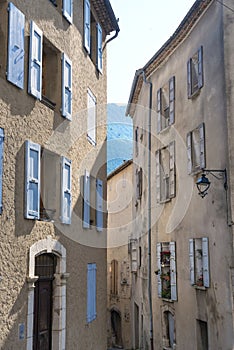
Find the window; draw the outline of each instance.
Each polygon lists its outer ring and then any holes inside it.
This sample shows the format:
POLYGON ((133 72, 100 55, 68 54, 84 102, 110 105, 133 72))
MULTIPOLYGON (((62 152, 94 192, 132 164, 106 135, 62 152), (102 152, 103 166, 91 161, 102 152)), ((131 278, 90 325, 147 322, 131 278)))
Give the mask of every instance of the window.
POLYGON ((89 263, 87 266, 87 323, 89 323, 96 319, 97 314, 96 313, 96 263, 89 263))
POLYGON ((131 239, 130 242, 131 261, 131 272, 137 272, 137 252, 136 241, 135 239, 131 239))
POLYGON ((3 173, 3 156, 4 140, 4 131, 1 127, 0 130, 0 214, 2 214, 3 207, 2 198, 2 189, 3 173))
POLYGON ((8 52, 8 56, 7 77, 8 81, 9 81, 18 87, 22 89, 24 88, 24 56, 25 52, 24 47, 24 37, 25 17, 23 13, 16 8, 14 4, 10 2, 9 5, 9 17, 8 52))
POLYGON ((208 342, 208 331, 207 322, 199 320, 197 320, 197 343, 198 347, 196 347, 200 350, 207 350, 209 349, 208 342))
POLYGON ((194 285, 204 287, 209 287, 209 266, 208 243, 208 239, 209 238, 205 237, 204 238, 192 239, 189 240, 189 248, 190 270, 190 281, 191 285, 194 285))
POLYGON ((167 299, 173 300, 177 300, 176 272, 176 261, 175 242, 165 242, 157 244, 157 265, 158 271, 157 269, 158 283, 158 296, 167 299))
POLYGON ((157 131, 159 132, 174 123, 175 115, 175 77, 173 76, 174 77, 170 78, 169 82, 157 91, 157 131))
POLYGON ((175 143, 173 140, 168 146, 156 151, 156 190, 157 202, 164 202, 169 200, 175 196, 175 184, 176 186, 175 179, 175 143))
POLYGON ((201 46, 195 54, 188 60, 187 65, 187 82, 188 94, 188 98, 191 98, 199 92, 203 85, 203 47, 201 46))
POLYGON ((87 92, 87 136, 88 140, 91 144, 95 146, 96 144, 96 99, 90 89, 88 89, 87 92))
POLYGON ((142 195, 142 168, 136 170, 136 197, 137 199, 141 199, 142 195))
POLYGON ((139 129, 140 128, 136 127, 135 132, 135 156, 138 156, 139 147, 138 143, 139 139, 138 135, 139 133, 139 129))
POLYGON ((71 224, 71 199, 72 201, 71 192, 71 161, 64 157, 62 157, 61 164, 61 222, 65 224, 71 224))
POLYGON ((112 260, 111 263, 111 277, 110 275, 111 281, 111 294, 114 295, 118 295, 118 261, 116 260, 112 260))
POLYGON ((205 168, 206 164, 205 159, 205 124, 201 123, 197 128, 187 134, 187 143, 188 165, 188 172, 189 174, 194 173, 204 168, 205 168))
POLYGON ((67 20, 68 22, 72 24, 73 18, 73 0, 50 0, 50 1, 56 8, 57 6, 60 12, 62 10, 63 15, 67 20))
POLYGON ((175 339, 175 322, 173 314, 169 311, 164 311, 163 314, 163 337, 163 349, 167 350, 171 349, 175 349, 175 344, 176 346, 175 339))

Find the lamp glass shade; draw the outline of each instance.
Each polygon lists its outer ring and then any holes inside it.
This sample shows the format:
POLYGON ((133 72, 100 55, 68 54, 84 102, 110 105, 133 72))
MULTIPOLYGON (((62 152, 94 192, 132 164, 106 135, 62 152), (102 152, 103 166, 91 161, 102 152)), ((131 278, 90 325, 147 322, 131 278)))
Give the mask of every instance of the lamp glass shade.
POLYGON ((210 182, 208 178, 204 175, 206 174, 202 174, 202 176, 198 179, 196 183, 199 193, 199 194, 202 198, 205 197, 210 186, 210 182))

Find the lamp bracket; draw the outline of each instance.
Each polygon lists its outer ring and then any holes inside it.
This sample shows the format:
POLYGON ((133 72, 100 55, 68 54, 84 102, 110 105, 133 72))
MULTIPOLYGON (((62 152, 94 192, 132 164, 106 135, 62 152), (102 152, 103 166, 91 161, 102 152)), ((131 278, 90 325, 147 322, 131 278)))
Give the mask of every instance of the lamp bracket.
POLYGON ((224 189, 227 190, 227 173, 226 168, 224 169, 202 169, 202 172, 205 174, 210 174, 214 177, 219 180, 224 179, 224 189), (214 175, 217 174, 215 173, 220 174, 220 176, 214 175))

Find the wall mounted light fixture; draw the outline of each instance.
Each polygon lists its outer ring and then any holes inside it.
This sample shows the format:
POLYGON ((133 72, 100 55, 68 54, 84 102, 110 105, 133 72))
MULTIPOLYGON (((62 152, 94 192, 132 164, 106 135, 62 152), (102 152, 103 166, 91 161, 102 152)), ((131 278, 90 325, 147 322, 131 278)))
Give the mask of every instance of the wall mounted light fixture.
POLYGON ((215 170, 202 169, 202 173, 201 177, 199 177, 196 183, 198 191, 198 194, 203 198, 206 196, 210 187, 211 183, 207 177, 207 176, 205 175, 210 174, 219 180, 224 180, 224 188, 227 192, 227 174, 226 169, 221 170, 213 169, 215 170))

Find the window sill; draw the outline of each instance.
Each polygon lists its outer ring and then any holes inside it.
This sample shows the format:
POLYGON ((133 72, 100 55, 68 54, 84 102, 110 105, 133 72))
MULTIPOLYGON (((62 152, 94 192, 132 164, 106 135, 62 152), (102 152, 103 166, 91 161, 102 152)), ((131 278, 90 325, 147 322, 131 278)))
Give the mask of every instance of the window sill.
POLYGON ((169 125, 159 131, 158 134, 161 134, 166 133, 170 130, 171 126, 171 124, 169 124, 169 125))
POLYGON ((162 298, 162 300, 170 303, 174 303, 175 300, 164 298, 162 298))
POLYGON ((203 286, 194 285, 194 288, 198 290, 201 290, 206 291, 207 288, 203 286))
POLYGON ((193 99, 199 95, 200 93, 201 88, 197 88, 197 90, 195 90, 192 94, 188 96, 188 99, 193 99))
POLYGON ((42 95, 42 97, 41 102, 48 107, 53 110, 55 109, 56 105, 57 104, 53 102, 46 97, 47 96, 42 95))

